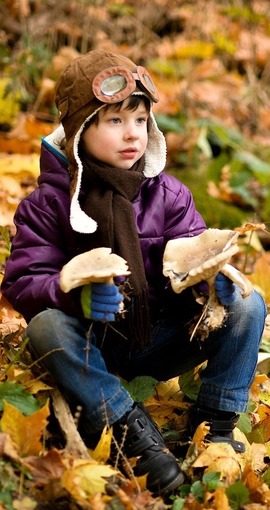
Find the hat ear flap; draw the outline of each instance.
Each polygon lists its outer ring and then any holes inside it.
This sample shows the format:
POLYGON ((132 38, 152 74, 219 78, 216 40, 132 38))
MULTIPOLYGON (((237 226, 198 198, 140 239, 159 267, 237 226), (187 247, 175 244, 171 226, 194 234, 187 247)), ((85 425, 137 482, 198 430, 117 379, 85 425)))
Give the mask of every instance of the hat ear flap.
POLYGON ((67 96, 61 100, 57 106, 58 107, 58 111, 59 121, 62 122, 62 121, 66 116, 68 112, 69 106, 69 101, 67 96))

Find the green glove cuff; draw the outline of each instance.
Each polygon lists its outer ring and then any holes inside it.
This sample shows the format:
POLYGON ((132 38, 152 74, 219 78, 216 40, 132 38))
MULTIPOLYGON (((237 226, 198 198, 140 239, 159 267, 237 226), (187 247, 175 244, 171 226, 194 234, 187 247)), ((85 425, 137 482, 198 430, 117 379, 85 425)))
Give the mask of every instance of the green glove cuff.
POLYGON ((83 286, 81 292, 81 298, 80 296, 81 305, 83 312, 85 318, 90 319, 91 317, 91 311, 92 293, 91 284, 89 284, 83 286))

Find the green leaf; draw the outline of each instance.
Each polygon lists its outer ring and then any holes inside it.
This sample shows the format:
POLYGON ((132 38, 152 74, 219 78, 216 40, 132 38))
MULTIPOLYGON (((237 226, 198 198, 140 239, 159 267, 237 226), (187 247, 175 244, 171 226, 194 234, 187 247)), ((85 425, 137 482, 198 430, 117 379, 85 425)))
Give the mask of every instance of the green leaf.
POLYGON ((174 132, 179 133, 183 132, 183 126, 182 126, 178 117, 173 117, 168 115, 162 114, 161 115, 160 113, 155 115, 159 129, 166 132, 174 132))
POLYGON ((213 121, 212 119, 199 119, 198 122, 199 125, 204 126, 204 125, 208 126, 209 132, 208 134, 210 143, 216 144, 222 148, 229 147, 235 149, 239 149, 244 142, 245 139, 239 131, 233 128, 230 128, 217 121, 213 121))
POLYGON ((81 290, 80 299, 81 306, 83 311, 84 317, 89 319, 91 315, 91 305, 92 293, 92 289, 91 284, 87 284, 89 285, 84 285, 81 290))
POLYGON ((8 510, 13 510, 14 508, 12 502, 13 499, 11 494, 5 491, 0 493, 0 503, 3 503, 8 510))
POLYGON ((30 415, 40 409, 40 407, 36 399, 26 391, 23 387, 16 383, 6 381, 8 382, 0 383, 0 411, 2 411, 4 406, 4 401, 7 401, 15 407, 22 413, 26 415, 30 415))
POLYGON ((252 429, 251 422, 248 413, 240 413, 240 417, 238 422, 237 424, 237 428, 238 428, 246 435, 250 433, 252 429))
POLYGON ((197 481, 193 483, 191 488, 191 492, 194 496, 198 502, 202 503, 204 500, 204 496, 205 490, 203 484, 200 480, 197 480, 197 481))
POLYGON ((173 503, 172 507, 170 508, 173 510, 182 510, 184 506, 185 502, 185 499, 180 498, 176 498, 173 503))
POLYGON ((270 486, 270 468, 268 468, 267 471, 266 470, 262 477, 262 479, 268 486, 269 488, 270 486))
POLYGON ((186 498, 190 492, 191 490, 191 485, 189 484, 183 484, 179 489, 179 493, 182 498, 186 498))
POLYGON ((248 490, 242 482, 238 481, 237 482, 226 489, 226 494, 229 500, 230 507, 234 510, 238 510, 245 504, 249 501, 249 492, 248 490))
POLYGON ((259 158, 255 155, 247 151, 241 151, 236 154, 235 157, 237 159, 243 163, 259 178, 264 182, 267 184, 269 182, 270 172, 270 164, 265 162, 259 158))
POLYGON ((195 380, 194 377, 194 370, 191 370, 179 376, 179 385, 182 392, 189 398, 193 401, 196 401, 199 391, 201 384, 201 380, 199 379, 195 380))
POLYGON ((204 474, 202 479, 203 483, 207 485, 207 487, 210 491, 212 490, 216 490, 219 486, 223 485, 222 484, 220 480, 220 472, 211 472, 204 474))
POLYGON ((149 376, 138 376, 129 382, 125 381, 121 381, 126 390, 130 393, 131 397, 136 401, 143 402, 154 394, 156 385, 159 384, 157 380, 149 376))

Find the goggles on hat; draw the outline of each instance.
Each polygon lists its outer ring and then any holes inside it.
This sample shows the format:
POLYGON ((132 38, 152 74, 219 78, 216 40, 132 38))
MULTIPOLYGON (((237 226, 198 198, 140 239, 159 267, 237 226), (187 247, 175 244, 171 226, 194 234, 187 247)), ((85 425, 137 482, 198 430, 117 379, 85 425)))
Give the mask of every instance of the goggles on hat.
POLYGON ((135 73, 133 73, 124 67, 118 66, 114 67, 108 68, 99 73, 93 80, 92 87, 94 95, 102 102, 109 103, 116 103, 124 100, 130 96, 135 90, 137 85, 136 81, 140 83, 147 94, 154 102, 158 102, 158 93, 149 73, 144 67, 138 66, 135 73))

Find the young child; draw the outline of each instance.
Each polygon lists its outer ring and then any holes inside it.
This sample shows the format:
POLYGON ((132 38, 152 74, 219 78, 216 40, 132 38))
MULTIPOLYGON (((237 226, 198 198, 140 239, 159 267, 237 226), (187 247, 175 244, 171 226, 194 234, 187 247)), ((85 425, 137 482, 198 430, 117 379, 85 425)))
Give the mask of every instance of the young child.
POLYGON ((187 324, 199 310, 191 289, 175 294, 161 271, 165 244, 172 239, 200 235, 207 227, 195 207, 190 191, 178 179, 163 172, 166 159, 166 140, 158 128, 152 110, 152 103, 158 101, 157 90, 147 70, 123 56, 103 51, 92 51, 77 58, 63 71, 56 84, 56 102, 61 125, 41 143, 41 172, 36 190, 21 202, 15 215, 16 232, 2 285, 2 293, 26 319, 30 350, 36 358, 41 358, 72 406, 81 406, 84 430, 90 435, 101 431, 106 424, 112 425, 114 437, 120 442, 124 431, 123 454, 128 458, 139 456, 135 469, 135 475, 147 474, 147 488, 155 494, 169 494, 184 482, 184 475, 174 455, 167 450, 161 434, 143 406, 133 400, 121 383, 120 376, 128 381, 138 375, 149 375, 161 381, 177 376, 207 360, 207 365, 202 374, 202 383, 197 402, 193 409, 191 427, 193 431, 202 420, 210 423, 209 441, 227 441, 238 451, 243 451, 243 444, 234 440, 232 432, 240 412, 245 411, 256 367, 257 357, 266 311, 263 299, 254 291, 243 300, 240 289, 220 273, 216 280, 217 293, 221 303, 226 305, 228 313, 224 325, 202 342, 196 337, 191 342, 187 324), (127 261, 131 274, 125 278, 116 278, 114 284, 94 283, 87 286, 89 301, 83 312, 81 301, 82 286, 64 294, 59 283, 61 268, 75 256, 98 247, 107 247, 127 261), (90 332, 90 348, 86 354, 88 333, 90 332), (118 313, 124 300, 125 313, 118 313))

